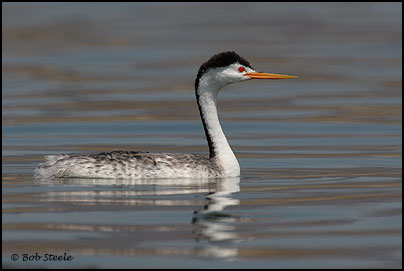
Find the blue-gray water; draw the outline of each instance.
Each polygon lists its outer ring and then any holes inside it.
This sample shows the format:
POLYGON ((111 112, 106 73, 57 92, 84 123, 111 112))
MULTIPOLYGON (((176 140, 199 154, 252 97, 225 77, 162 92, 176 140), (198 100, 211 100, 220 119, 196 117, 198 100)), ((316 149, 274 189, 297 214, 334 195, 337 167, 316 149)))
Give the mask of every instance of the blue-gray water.
POLYGON ((3 151, 2 183, 3 193, 3 267, 200 268, 402 268, 402 3, 100 3, 18 3, 2 3, 3 57, 2 67, 3 151), (194 97, 193 82, 200 64, 214 54, 233 49, 260 71, 297 75, 299 79, 245 82, 226 87, 219 96, 219 112, 222 125, 242 168, 241 178, 208 181, 184 180, 64 180, 46 181, 33 179, 33 170, 47 154, 100 152, 123 149, 206 154, 208 150, 194 97), (63 255, 61 261, 44 261, 46 254, 63 255))

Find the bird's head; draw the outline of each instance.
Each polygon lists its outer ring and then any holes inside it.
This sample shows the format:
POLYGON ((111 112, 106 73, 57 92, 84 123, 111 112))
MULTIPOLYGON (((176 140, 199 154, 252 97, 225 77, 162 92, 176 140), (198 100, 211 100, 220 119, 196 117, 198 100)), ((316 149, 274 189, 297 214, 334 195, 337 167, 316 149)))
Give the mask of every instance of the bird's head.
POLYGON ((202 84, 212 86, 216 89, 219 89, 229 84, 252 79, 283 79, 296 78, 296 76, 268 73, 261 73, 254 70, 248 61, 234 52, 230 51, 226 51, 215 55, 209 59, 209 60, 202 64, 198 72, 195 82, 195 88, 198 92, 198 87, 202 84))

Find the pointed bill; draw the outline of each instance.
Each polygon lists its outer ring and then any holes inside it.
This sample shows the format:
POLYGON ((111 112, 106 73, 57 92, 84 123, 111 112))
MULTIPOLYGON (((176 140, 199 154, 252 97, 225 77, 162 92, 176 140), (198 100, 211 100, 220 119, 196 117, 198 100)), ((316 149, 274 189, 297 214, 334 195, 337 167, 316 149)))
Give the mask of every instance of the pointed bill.
POLYGON ((249 72, 251 73, 246 73, 245 75, 253 79, 286 79, 297 78, 297 76, 285 75, 281 74, 265 73, 253 72, 249 72))

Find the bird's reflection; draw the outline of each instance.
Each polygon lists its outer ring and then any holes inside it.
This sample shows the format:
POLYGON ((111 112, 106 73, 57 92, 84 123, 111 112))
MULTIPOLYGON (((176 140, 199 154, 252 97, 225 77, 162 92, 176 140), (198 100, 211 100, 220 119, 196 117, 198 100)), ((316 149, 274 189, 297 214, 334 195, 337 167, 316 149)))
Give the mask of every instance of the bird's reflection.
POLYGON ((205 195, 206 203, 202 210, 196 210, 193 216, 192 223, 197 226, 197 240, 204 239, 214 242, 229 240, 234 240, 238 238, 234 232, 234 226, 233 222, 238 219, 231 214, 224 211, 225 208, 229 206, 239 205, 239 200, 232 197, 231 195, 240 191, 239 182, 239 178, 227 178, 225 179, 219 179, 217 183, 216 190, 205 195))
POLYGON ((240 192, 240 178, 196 179, 147 179, 117 180, 103 179, 65 179, 39 180, 44 184, 61 184, 67 186, 65 190, 49 191, 43 200, 50 201, 83 203, 87 206, 92 205, 114 205, 118 203, 126 205, 171 206, 203 205, 203 207, 195 210, 192 216, 193 234, 196 241, 195 253, 200 257, 210 257, 231 258, 237 256, 238 252, 233 243, 242 240, 236 230, 236 224, 244 219, 241 216, 225 210, 227 207, 240 205, 239 199, 234 198, 234 194, 240 192), (195 197, 182 197, 182 195, 191 195, 193 194, 199 195, 195 197), (77 189, 82 185, 84 189, 77 189), (181 196, 172 198, 173 195, 181 196))
POLYGON ((232 258, 238 256, 238 249, 231 244, 241 239, 236 230, 236 222, 240 221, 240 216, 225 211, 226 207, 239 205, 239 199, 233 198, 233 194, 240 191, 240 178, 226 178, 218 180, 216 187, 216 191, 205 194, 206 202, 203 209, 194 211, 192 222, 195 227, 195 236, 197 243, 198 256, 203 257, 226 258, 232 258))

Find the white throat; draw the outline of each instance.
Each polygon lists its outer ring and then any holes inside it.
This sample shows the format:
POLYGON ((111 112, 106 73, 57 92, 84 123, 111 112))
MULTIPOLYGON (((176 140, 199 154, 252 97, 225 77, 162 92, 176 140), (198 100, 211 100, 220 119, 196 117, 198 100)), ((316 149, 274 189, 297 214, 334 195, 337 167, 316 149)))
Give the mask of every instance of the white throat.
POLYGON ((229 145, 221 127, 218 117, 217 108, 217 95, 221 88, 228 84, 223 82, 218 82, 209 78, 209 75, 205 75, 200 78, 198 89, 196 91, 197 100, 201 116, 209 146, 210 156, 210 160, 215 163, 222 169, 224 177, 236 177, 240 175, 240 166, 230 146, 229 145))

